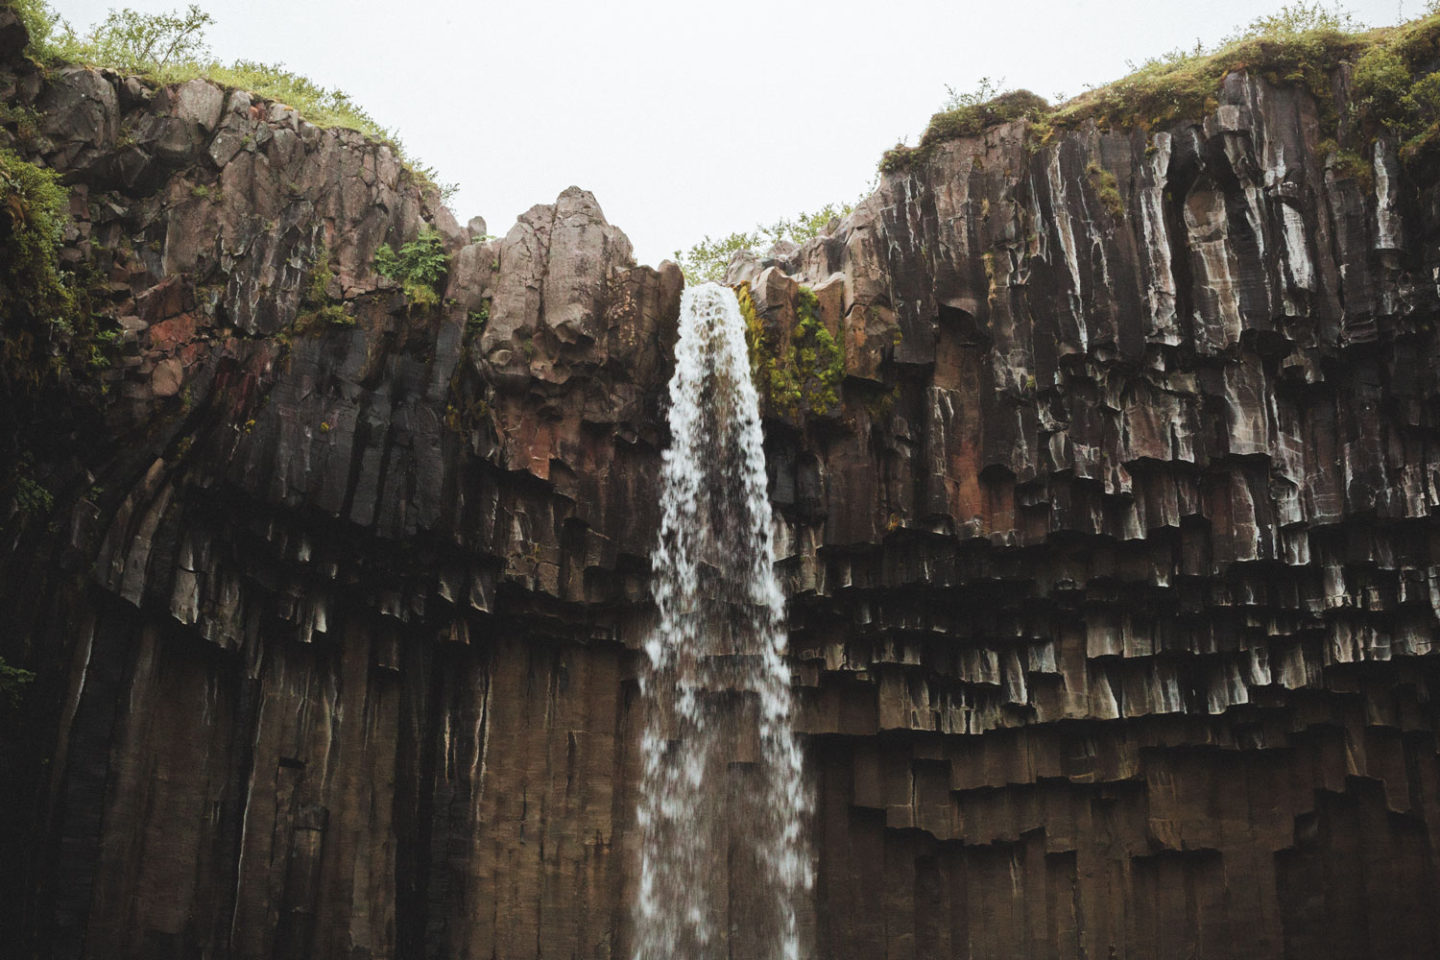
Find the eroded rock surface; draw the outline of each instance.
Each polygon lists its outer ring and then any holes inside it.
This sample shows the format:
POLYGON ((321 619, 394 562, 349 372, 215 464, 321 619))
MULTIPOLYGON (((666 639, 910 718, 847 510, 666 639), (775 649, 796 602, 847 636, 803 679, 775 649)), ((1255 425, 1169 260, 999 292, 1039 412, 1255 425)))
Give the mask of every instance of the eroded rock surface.
MULTIPOLYGON (((1436 183, 1377 142, 1365 178, 1328 163, 1310 95, 1234 74, 1204 122, 1151 133, 1081 128, 1038 146, 1019 123, 943 145, 922 166, 894 175, 827 237, 733 267, 778 343, 795 333, 802 282, 844 355, 840 403, 833 411, 771 409, 766 439, 792 620, 791 644, 814 785, 819 884, 806 929, 817 957, 1429 957, 1438 953, 1435 644, 1440 577, 1436 551, 1436 183)), ((0 653, 41 673, 28 704, 37 739, 25 773, 33 799, 10 909, 42 957, 623 957, 635 840, 636 649, 650 619, 646 587, 680 271, 634 266, 627 241, 584 190, 528 211, 500 241, 460 227, 388 148, 204 80, 156 91, 116 74, 73 68, 43 74, 11 57, 5 98, 39 111, 39 130, 13 148, 66 174, 74 217, 65 256, 92 269, 96 305, 121 332, 112 365, 95 373, 95 422, 58 438, 34 469, 56 498, 48 516, 7 519, 0 588, 10 627, 0 653), (441 307, 418 309, 373 268, 377 247, 411 240, 427 224, 443 236, 451 264, 441 307)))

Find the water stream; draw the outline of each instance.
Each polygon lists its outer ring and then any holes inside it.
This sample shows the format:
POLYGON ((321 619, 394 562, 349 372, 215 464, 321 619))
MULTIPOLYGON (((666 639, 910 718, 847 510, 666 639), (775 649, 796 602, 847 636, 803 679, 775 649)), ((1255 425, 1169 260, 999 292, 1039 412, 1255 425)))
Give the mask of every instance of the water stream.
POLYGON ((642 849, 635 913, 635 960, 705 960, 743 957, 758 960, 796 960, 801 955, 798 903, 812 885, 812 867, 802 825, 810 802, 802 780, 802 752, 791 727, 792 701, 789 670, 785 662, 784 597, 776 578, 758 398, 750 374, 743 319, 733 292, 712 283, 684 290, 675 371, 669 385, 671 444, 662 461, 662 525, 652 561, 658 624, 647 642, 648 668, 640 680, 646 718, 642 742, 643 778, 638 813, 642 849))

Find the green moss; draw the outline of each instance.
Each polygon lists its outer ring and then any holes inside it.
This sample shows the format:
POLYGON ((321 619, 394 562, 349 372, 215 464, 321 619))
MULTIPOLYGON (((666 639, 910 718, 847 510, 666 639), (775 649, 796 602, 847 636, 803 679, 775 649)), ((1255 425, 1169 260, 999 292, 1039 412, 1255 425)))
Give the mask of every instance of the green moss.
POLYGON ((214 18, 193 4, 184 11, 146 13, 127 8, 111 10, 106 19, 85 32, 76 31, 43 0, 13 0, 31 37, 29 54, 43 64, 80 63, 114 69, 157 85, 177 84, 201 77, 229 89, 241 89, 293 108, 315 126, 353 129, 392 147, 415 179, 448 200, 456 186, 439 183, 434 170, 407 156, 404 146, 394 131, 382 126, 344 91, 322 85, 283 66, 242 59, 226 64, 210 58, 204 31, 215 23, 214 18))
POLYGON ((748 284, 740 284, 735 289, 744 321, 753 381, 764 402, 779 414, 798 417, 803 413, 825 415, 840 405, 839 389, 845 373, 843 349, 821 321, 816 294, 809 287, 799 286, 796 308, 797 321, 788 344, 781 345, 756 312, 748 284))
POLYGON ((1177 50, 1145 62, 1124 78, 1085 93, 1053 108, 1019 90, 978 103, 963 97, 933 117, 918 148, 899 147, 884 154, 881 170, 898 170, 924 157, 937 142, 980 133, 992 125, 1019 118, 1028 119, 1030 141, 1045 141, 1055 132, 1093 120, 1103 126, 1145 129, 1200 119, 1218 107, 1216 95, 1226 75, 1244 70, 1276 84, 1304 87, 1316 99, 1322 131, 1339 131, 1343 104, 1337 104, 1332 79, 1342 63, 1353 63, 1354 103, 1362 134, 1371 138, 1387 130, 1403 138, 1402 156, 1412 158, 1440 141, 1440 72, 1433 70, 1440 47, 1440 11, 1395 27, 1361 31, 1348 17, 1320 5, 1300 2, 1283 7, 1276 14, 1259 18, 1214 49, 1177 50))
POLYGON ((493 423, 493 416, 488 402, 482 398, 473 397, 466 400, 447 403, 444 423, 449 430, 460 435, 466 435, 493 423))
POLYGON ((982 80, 979 92, 959 95, 952 89, 945 108, 933 115, 918 147, 912 149, 900 144, 885 153, 880 168, 885 171, 898 170, 926 157, 936 144, 962 137, 976 135, 993 126, 1020 119, 1039 120, 1050 114, 1050 104, 1043 98, 1027 90, 1015 90, 993 95, 995 88, 986 80, 982 80))
POLYGON ((330 327, 352 327, 356 325, 356 318, 347 312, 343 302, 335 300, 329 293, 329 288, 335 277, 328 245, 321 243, 315 250, 310 262, 310 277, 301 298, 301 310, 296 318, 295 331, 302 334, 318 332, 330 327))
POLYGON ((1101 203, 1112 216, 1118 219, 1124 218, 1125 204, 1119 189, 1117 180, 1113 173, 1105 169, 1097 162, 1091 161, 1086 168, 1087 178, 1101 203))

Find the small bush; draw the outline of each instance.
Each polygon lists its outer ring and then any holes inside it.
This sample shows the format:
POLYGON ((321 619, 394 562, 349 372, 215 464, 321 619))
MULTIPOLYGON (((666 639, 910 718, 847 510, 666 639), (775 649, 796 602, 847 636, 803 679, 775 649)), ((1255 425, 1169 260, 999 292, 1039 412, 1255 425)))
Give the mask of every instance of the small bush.
POLYGON ((1353 78, 1353 86, 1360 108, 1383 123, 1402 119, 1404 100, 1410 89, 1412 81, 1411 73, 1403 58, 1385 46, 1378 46, 1362 55, 1356 63, 1353 78))
POLYGON ((421 229, 416 239, 404 244, 397 253, 389 244, 382 245, 376 253, 374 264, 377 273, 401 284, 402 291, 412 304, 424 307, 434 307, 440 303, 440 284, 448 271, 448 258, 441 236, 432 228, 426 227, 421 229))
POLYGON ((202 11, 198 5, 192 4, 185 11, 149 14, 129 8, 110 10, 105 20, 94 26, 89 34, 80 36, 66 23, 57 19, 48 37, 58 55, 66 59, 101 63, 123 72, 142 74, 161 72, 174 65, 201 62, 208 54, 204 31, 215 22, 211 15, 202 11))
POLYGON ((768 225, 757 225, 753 231, 738 232, 713 240, 708 235, 687 250, 675 250, 674 256, 688 283, 722 282, 727 267, 734 254, 742 250, 763 251, 782 241, 800 244, 825 233, 832 221, 842 219, 854 210, 852 205, 830 203, 812 212, 801 212, 794 218, 781 218, 768 225))
POLYGON ((1050 105, 1045 99, 1027 90, 1019 89, 997 93, 989 78, 983 78, 977 90, 968 94, 960 94, 948 87, 949 96, 945 107, 933 116, 921 143, 922 147, 931 143, 977 133, 997 124, 1022 118, 1037 119, 1049 111, 1050 105))
POLYGON ((1440 41, 1440 15, 1433 15, 1429 19, 1400 29, 1389 39, 1366 52, 1355 64, 1353 86, 1362 121, 1370 134, 1388 133, 1403 141, 1399 152, 1402 158, 1411 160, 1432 150, 1440 140, 1440 71, 1433 71, 1434 48, 1440 41))

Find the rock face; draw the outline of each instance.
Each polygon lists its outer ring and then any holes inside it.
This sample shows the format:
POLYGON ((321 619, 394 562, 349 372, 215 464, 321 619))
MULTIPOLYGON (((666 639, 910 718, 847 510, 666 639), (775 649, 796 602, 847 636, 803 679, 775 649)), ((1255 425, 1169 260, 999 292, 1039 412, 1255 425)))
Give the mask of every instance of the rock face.
MULTIPOLYGON (((817 890, 804 919, 815 957, 1431 957, 1440 952, 1440 767, 1436 764, 1440 469, 1437 448, 1437 185, 1435 171, 1404 169, 1383 140, 1363 177, 1318 152, 1324 132, 1309 94, 1235 74, 1204 122, 1151 133, 1078 128, 1038 147, 1020 123, 943 145, 922 165, 894 175, 828 237, 732 268, 777 344, 796 335, 803 282, 845 358, 840 404, 826 411, 771 408, 767 439, 801 716, 816 799, 817 890)), ((12 148, 62 172, 73 191, 66 261, 89 267, 94 306, 121 330, 110 367, 95 372, 94 419, 53 438, 33 469, 55 498, 46 516, 10 515, 0 558, 1 655, 39 672, 28 702, 21 817, 7 817, 7 926, 42 957, 624 957, 635 851, 637 649, 651 618, 646 584, 680 271, 634 266, 628 242, 581 189, 527 212, 501 241, 462 229, 386 147, 204 81, 157 90, 105 71, 36 69, 10 56, 0 88, 40 117, 32 137, 6 129, 12 148), (441 305, 417 308, 373 268, 377 247, 412 239, 428 224, 451 256, 441 305)))

